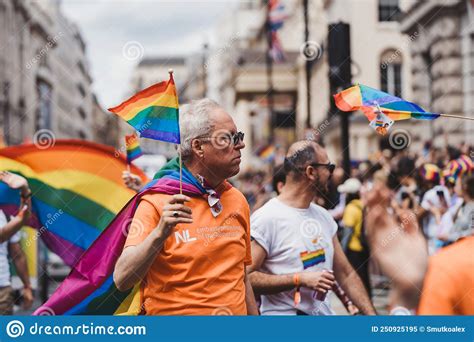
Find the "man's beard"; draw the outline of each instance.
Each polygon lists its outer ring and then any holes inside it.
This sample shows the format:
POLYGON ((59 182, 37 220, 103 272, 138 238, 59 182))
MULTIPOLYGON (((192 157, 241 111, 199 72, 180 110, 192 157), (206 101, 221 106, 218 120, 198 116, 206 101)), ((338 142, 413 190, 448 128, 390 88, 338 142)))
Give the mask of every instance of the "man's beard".
POLYGON ((318 174, 315 181, 312 185, 315 195, 319 196, 323 196, 323 197, 327 195, 329 191, 328 188, 328 184, 329 180, 323 184, 320 179, 319 175, 318 174))

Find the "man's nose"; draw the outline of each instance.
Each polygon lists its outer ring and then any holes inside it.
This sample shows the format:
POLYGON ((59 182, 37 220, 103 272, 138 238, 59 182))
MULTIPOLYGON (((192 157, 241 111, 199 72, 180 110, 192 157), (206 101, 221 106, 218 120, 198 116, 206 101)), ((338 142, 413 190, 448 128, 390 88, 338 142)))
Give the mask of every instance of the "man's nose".
POLYGON ((243 147, 244 149, 246 145, 245 145, 244 141, 240 141, 239 144, 238 144, 234 147, 239 150, 243 149, 243 147))

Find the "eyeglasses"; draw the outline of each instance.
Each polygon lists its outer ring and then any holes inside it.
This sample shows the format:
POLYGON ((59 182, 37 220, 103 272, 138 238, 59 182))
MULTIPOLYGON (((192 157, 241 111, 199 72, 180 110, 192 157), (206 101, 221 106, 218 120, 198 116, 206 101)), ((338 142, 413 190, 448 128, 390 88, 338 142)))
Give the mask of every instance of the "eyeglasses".
POLYGON ((241 142, 243 142, 245 134, 244 133, 239 131, 233 134, 229 132, 224 133, 220 133, 213 137, 196 137, 198 138, 211 140, 209 139, 216 139, 219 146, 229 146, 232 142, 233 146, 234 146, 240 143, 241 142))
POLYGON ((314 162, 316 163, 310 163, 304 167, 301 168, 301 170, 305 170, 307 166, 318 167, 323 167, 327 168, 331 175, 333 173, 336 167, 336 165, 331 163, 324 164, 322 163, 318 163, 314 162))

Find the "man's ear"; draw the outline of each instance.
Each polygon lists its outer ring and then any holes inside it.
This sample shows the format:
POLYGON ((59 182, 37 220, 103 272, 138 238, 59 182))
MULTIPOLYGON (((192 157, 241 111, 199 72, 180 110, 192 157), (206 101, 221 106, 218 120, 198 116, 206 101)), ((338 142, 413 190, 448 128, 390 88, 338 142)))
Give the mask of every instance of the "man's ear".
POLYGON ((193 139, 191 143, 191 147, 194 153, 195 154, 199 157, 202 158, 204 154, 202 141, 199 139, 193 139))
POLYGON ((306 175, 307 176, 309 180, 314 181, 316 176, 315 175, 316 169, 312 166, 308 166, 305 171, 306 175))

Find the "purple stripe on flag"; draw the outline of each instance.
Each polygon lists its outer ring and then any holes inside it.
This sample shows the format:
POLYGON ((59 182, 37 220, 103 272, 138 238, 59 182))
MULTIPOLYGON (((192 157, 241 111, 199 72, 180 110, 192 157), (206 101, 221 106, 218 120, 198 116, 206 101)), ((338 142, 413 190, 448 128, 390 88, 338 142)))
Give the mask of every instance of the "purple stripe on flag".
POLYGON ((146 129, 140 133, 140 137, 144 138, 148 138, 172 143, 179 144, 180 142, 180 137, 179 132, 170 132, 156 131, 152 129, 146 129))

